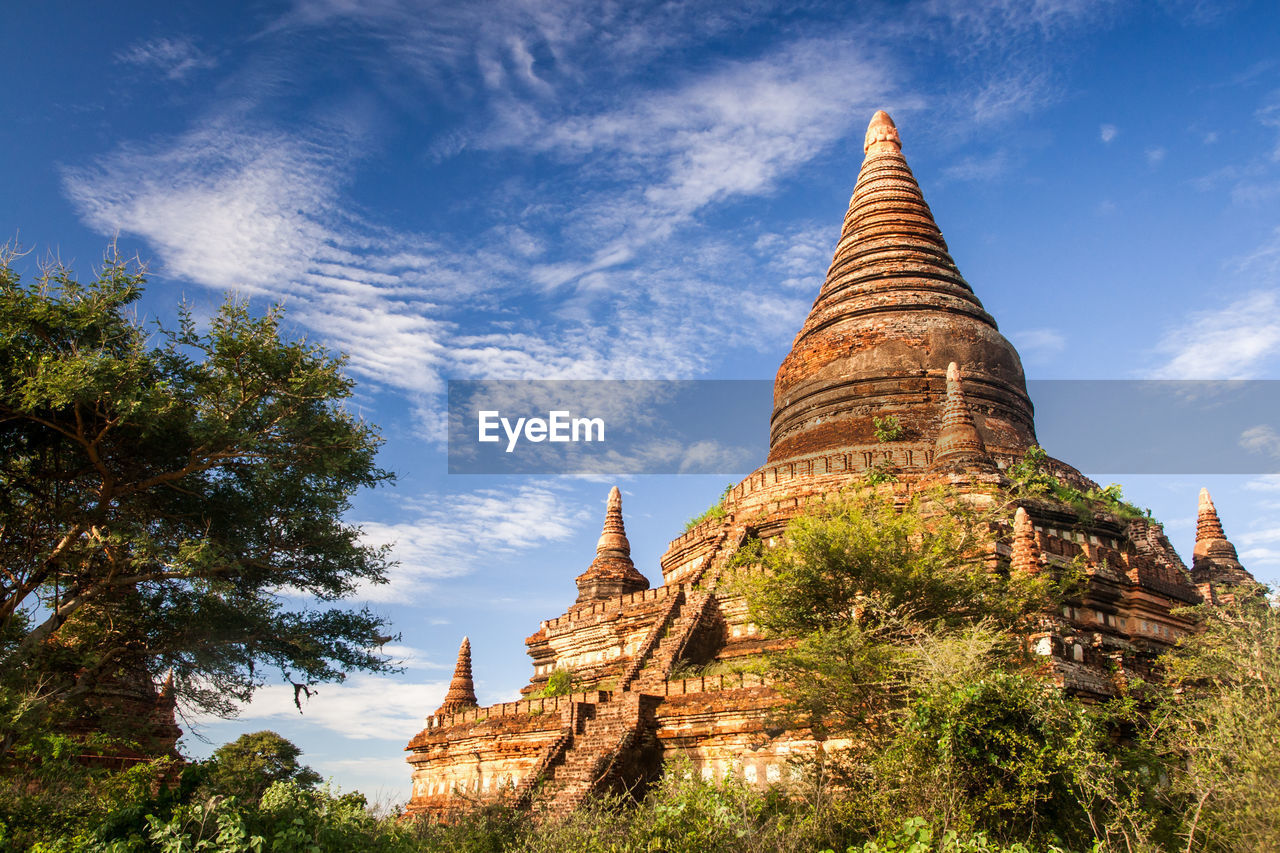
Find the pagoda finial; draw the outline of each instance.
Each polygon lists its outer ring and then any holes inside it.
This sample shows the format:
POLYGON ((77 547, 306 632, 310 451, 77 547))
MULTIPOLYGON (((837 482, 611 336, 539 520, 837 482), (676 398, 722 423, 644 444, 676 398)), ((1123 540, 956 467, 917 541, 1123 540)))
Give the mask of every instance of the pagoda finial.
POLYGON ((864 141, 864 152, 869 153, 873 145, 881 143, 890 145, 897 150, 901 151, 901 141, 895 124, 890 116, 884 110, 877 110, 870 120, 864 141))
POLYGON ((990 468, 991 464, 985 445, 978 431, 964 393, 962 376, 958 364, 952 360, 946 370, 946 398, 943 410, 941 428, 936 441, 933 465, 990 468))
POLYGON ((1227 540, 1214 504, 1207 488, 1202 488, 1199 493, 1198 502, 1198 512, 1196 536, 1196 542, 1215 540, 1227 540))
POLYGON ((630 552, 630 545, 625 533, 625 528, 622 515, 622 503, 620 490, 614 485, 609 494, 606 506, 606 514, 602 532, 597 544, 597 555, 615 554, 620 556, 629 558, 630 552))
POLYGON ((473 684, 470 641, 465 635, 459 648, 454 674, 442 705, 436 710, 436 715, 452 714, 464 709, 478 706, 473 684))
POLYGON ((1040 560, 1041 556, 1032 520, 1024 508, 1018 506, 1014 517, 1011 550, 1011 573, 1016 574, 1034 574, 1041 570, 1040 560))
POLYGON ((170 703, 176 703, 175 677, 173 668, 169 667, 160 690, 160 701, 170 703))
POLYGON ((576 603, 580 604, 603 600, 649 588, 649 581, 635 567, 630 555, 630 544, 626 535, 622 512, 622 499, 618 487, 614 486, 608 496, 602 534, 598 540, 596 557, 586 571, 575 579, 579 592, 576 603))

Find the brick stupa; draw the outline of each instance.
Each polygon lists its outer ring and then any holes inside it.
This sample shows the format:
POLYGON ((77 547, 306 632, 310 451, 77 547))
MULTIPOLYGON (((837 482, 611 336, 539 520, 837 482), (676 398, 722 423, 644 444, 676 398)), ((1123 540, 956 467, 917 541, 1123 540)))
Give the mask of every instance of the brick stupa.
POLYGON ((630 555, 630 544, 627 538, 622 513, 622 503, 620 490, 615 486, 610 491, 606 505, 606 514, 602 533, 598 541, 596 557, 586 571, 575 579, 579 592, 577 604, 609 599, 626 594, 649 589, 649 580, 636 569, 630 555))
POLYGON ((437 716, 457 713, 465 709, 477 707, 478 703, 475 693, 472 672, 470 638, 464 636, 459 648, 454 673, 445 697, 441 705, 435 712, 437 716))
MULTIPOLYGON (((682 760, 707 779, 737 773, 749 784, 765 786, 792 773, 792 759, 817 749, 811 731, 779 728, 770 716, 780 700, 772 686, 731 667, 787 640, 762 637, 742 600, 720 585, 720 575, 740 545, 752 540, 778 542, 792 519, 816 502, 888 470, 895 479, 885 487, 902 496, 935 482, 978 492, 1009 486, 1003 472, 1036 443, 1033 416, 1018 355, 957 269, 902 151, 897 128, 886 113, 876 112, 866 134, 865 157, 825 283, 777 374, 767 463, 726 492, 722 516, 705 520, 671 541, 660 561, 663 584, 653 589, 631 561, 618 490, 611 491, 595 559, 578 580, 579 596, 563 615, 544 621, 526 641, 534 672, 519 701, 433 714, 407 748, 413 783, 409 812, 441 814, 501 795, 563 813, 599 790, 642 792, 668 761, 682 760), (571 676, 573 692, 549 696, 548 682, 557 671, 571 676), (892 415, 900 430, 877 430, 892 415), (722 674, 698 675, 710 663, 722 674)), ((996 570, 1031 572, 1083 565, 1088 582, 1080 596, 1041 618, 1027 640, 1060 688, 1098 701, 1117 694, 1131 676, 1148 677, 1154 659, 1193 627, 1176 609, 1215 597, 1218 587, 1249 579, 1204 493, 1193 568, 1188 570, 1156 522, 1099 511, 1086 515, 1048 499, 1023 498, 991 558, 996 570)), ((1097 487, 1073 468, 1050 458, 1046 471, 1081 490, 1097 487)))

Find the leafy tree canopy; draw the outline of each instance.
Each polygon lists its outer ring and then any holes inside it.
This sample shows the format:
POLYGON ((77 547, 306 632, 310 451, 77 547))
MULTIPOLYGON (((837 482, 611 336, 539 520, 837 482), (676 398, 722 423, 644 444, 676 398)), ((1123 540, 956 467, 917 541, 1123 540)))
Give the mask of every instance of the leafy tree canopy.
POLYGON ((388 666, 371 651, 387 631, 375 614, 325 606, 363 584, 384 582, 388 554, 360 542, 359 529, 342 521, 354 492, 392 479, 374 461, 381 440, 376 430, 343 407, 354 388, 339 359, 305 340, 283 340, 279 308, 255 317, 244 303, 229 299, 202 331, 184 306, 176 329, 147 330, 131 315, 144 285, 144 270, 111 254, 92 283, 80 284, 64 266, 48 266, 34 282, 21 282, 9 254, 0 259, 0 674, 6 706, 5 735, 11 743, 18 719, 73 702, 126 671, 158 677, 172 669, 178 695, 197 708, 225 714, 262 684, 264 668, 276 667, 298 686, 341 678, 348 669, 383 670, 388 666))
POLYGON ((1019 633, 1066 593, 1075 579, 1072 572, 1016 573, 994 558, 993 532, 1010 511, 1000 494, 935 491, 896 496, 866 487, 839 495, 791 522, 782 541, 771 548, 760 542, 740 553, 737 587, 744 593, 754 621, 783 642, 764 658, 787 701, 781 712, 785 725, 804 725, 833 746, 818 753, 817 778, 839 778, 846 789, 859 791, 856 821, 872 832, 888 832, 903 819, 923 813, 947 826, 984 829, 1005 838, 1043 837, 1055 833, 1082 837, 1093 832, 1090 797, 1105 796, 1083 791, 1075 780, 1097 770, 1114 776, 1117 763, 1101 752, 1107 731, 1096 719, 1036 674, 1037 660, 1025 652, 1019 633))
POLYGON ((1181 831, 1187 850, 1280 850, 1280 753, 1275 746, 1280 742, 1280 607, 1264 586, 1241 586, 1218 605, 1200 605, 1191 610, 1202 630, 1185 638, 1163 661, 1166 671, 1150 721, 1149 740, 1165 760, 1169 781, 1161 790, 1174 811, 1185 815, 1181 831))
POLYGON ((305 788, 311 788, 323 780, 311 767, 298 762, 302 752, 295 744, 273 731, 260 731, 245 734, 215 750, 209 762, 206 784, 216 792, 225 796, 234 796, 246 801, 257 802, 265 790, 275 782, 292 781, 305 788))

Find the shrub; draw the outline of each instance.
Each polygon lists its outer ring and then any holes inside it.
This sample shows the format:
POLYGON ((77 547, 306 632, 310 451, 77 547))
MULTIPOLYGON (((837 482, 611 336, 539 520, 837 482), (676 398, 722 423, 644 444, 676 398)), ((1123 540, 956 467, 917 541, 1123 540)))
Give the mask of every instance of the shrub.
POLYGON ((894 414, 882 417, 877 416, 873 418, 873 428, 875 437, 878 442, 885 443, 897 441, 902 439, 905 431, 899 419, 894 414))
POLYGON ((574 683, 573 674, 567 669, 556 669, 549 676, 546 684, 540 692, 540 696, 546 698, 569 694, 573 691, 574 683))
POLYGON ((684 531, 687 532, 700 524, 710 520, 717 520, 725 517, 727 513, 724 503, 735 485, 730 482, 724 489, 718 501, 702 513, 689 519, 685 524, 684 531))

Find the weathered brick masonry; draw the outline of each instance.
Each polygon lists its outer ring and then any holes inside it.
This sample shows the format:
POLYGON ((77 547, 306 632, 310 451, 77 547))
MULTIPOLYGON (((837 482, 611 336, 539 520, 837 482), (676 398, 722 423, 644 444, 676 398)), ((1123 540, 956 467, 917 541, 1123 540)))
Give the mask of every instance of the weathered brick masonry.
MULTIPOLYGON (((618 490, 611 490, 596 557, 577 581, 579 597, 564 615, 545 621, 526 642, 535 672, 522 693, 533 697, 558 669, 592 690, 476 708, 466 639, 447 699, 407 748, 414 778, 410 812, 443 813, 464 803, 510 791, 526 805, 539 797, 554 810, 569 810, 594 791, 641 787, 667 763, 682 758, 708 778, 735 772, 761 786, 784 778, 790 758, 815 749, 809 731, 772 728, 770 711, 780 700, 770 684, 739 674, 680 679, 681 664, 705 664, 758 654, 772 642, 760 637, 743 603, 720 586, 720 574, 740 544, 752 537, 775 543, 803 507, 890 465, 898 482, 881 487, 902 497, 925 484, 946 483, 961 489, 1007 485, 1003 472, 1035 443, 1034 421, 1019 357, 959 272, 904 157, 896 127, 884 112, 876 112, 866 134, 865 157, 826 280, 776 379, 768 462, 727 492, 723 517, 702 522, 671 542, 660 562, 664 584, 653 589, 631 561, 618 490), (891 441, 878 441, 874 418, 896 417, 902 433, 891 441)), ((1089 698, 1112 696, 1192 626, 1171 611, 1185 604, 1217 600, 1222 585, 1248 579, 1206 493, 1202 491, 1193 566, 1188 570, 1156 522, 1098 513, 1089 518, 1048 500, 1023 500, 994 555, 1024 570, 1081 562, 1087 567, 1087 592, 1055 613, 1045 614, 1030 642, 1060 686, 1089 698)), ((1067 464, 1049 459, 1051 473, 1080 488, 1097 486, 1067 464)))

